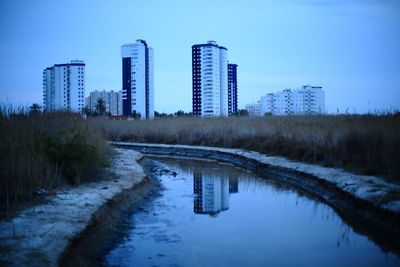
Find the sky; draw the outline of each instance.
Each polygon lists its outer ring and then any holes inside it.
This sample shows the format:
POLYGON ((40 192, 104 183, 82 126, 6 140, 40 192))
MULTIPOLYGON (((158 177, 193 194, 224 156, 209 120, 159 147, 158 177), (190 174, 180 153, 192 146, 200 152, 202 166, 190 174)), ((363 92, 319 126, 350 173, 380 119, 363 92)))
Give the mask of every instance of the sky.
POLYGON ((138 39, 144 39, 154 50, 155 110, 159 112, 191 111, 192 86, 191 81, 191 45, 213 40, 228 49, 228 60, 238 65, 238 102, 239 108, 256 101, 263 95, 308 84, 323 86, 327 111, 331 113, 341 112, 360 113, 379 111, 400 110, 400 1, 396 0, 207 0, 200 1, 178 0, 83 1, 74 0, 0 0, 0 103, 15 106, 42 103, 42 72, 43 68, 81 58, 86 64, 86 95, 95 90, 122 90, 122 69, 120 46, 125 43, 131 43, 138 39))

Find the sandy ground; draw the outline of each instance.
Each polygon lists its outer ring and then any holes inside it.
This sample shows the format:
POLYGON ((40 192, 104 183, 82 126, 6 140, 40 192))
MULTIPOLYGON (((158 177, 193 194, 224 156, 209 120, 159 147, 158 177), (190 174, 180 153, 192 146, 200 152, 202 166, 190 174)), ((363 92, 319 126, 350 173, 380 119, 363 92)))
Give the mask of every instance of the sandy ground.
POLYGON ((105 204, 125 190, 133 188, 145 179, 145 173, 137 161, 142 158, 141 154, 132 150, 116 149, 117 153, 113 159, 111 166, 108 170, 112 175, 112 179, 84 184, 78 187, 64 188, 46 199, 45 204, 37 205, 21 211, 10 221, 0 221, 0 265, 15 266, 57 266, 59 258, 72 240, 88 227, 94 214, 105 204))

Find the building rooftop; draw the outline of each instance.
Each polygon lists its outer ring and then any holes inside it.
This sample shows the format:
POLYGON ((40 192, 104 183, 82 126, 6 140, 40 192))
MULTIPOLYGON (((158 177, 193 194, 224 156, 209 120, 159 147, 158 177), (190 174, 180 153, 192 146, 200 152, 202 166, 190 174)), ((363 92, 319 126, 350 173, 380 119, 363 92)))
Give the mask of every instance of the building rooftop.
MULTIPOLYGON (((54 64, 55 67, 68 66, 85 66, 84 60, 80 60, 76 59, 77 60, 71 60, 71 62, 69 63, 54 64)), ((50 69, 53 67, 48 67, 45 69, 50 69)))
POLYGON ((84 63, 84 60, 80 60, 76 59, 75 60, 71 60, 71 63, 84 63))
POLYGON ((211 41, 207 41, 207 43, 201 44, 195 44, 191 47, 193 48, 194 47, 203 47, 212 46, 222 49, 226 50, 228 49, 222 46, 220 46, 215 42, 217 41, 209 40, 211 41))
POLYGON ((147 45, 146 41, 141 39, 138 39, 134 42, 136 43, 126 43, 121 46, 122 47, 137 45, 144 45, 148 46, 147 45))

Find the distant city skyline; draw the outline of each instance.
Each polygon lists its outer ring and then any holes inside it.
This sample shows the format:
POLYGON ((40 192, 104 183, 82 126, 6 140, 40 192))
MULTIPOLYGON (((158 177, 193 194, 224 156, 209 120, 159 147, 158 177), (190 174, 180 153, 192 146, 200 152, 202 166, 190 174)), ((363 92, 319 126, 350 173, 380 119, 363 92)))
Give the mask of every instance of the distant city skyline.
POLYGON ((318 84, 324 87, 327 112, 361 112, 400 109, 400 2, 392 0, 321 0, 219 1, 207 1, 198 7, 189 1, 76 1, 23 0, 17 1, 5 0, 0 2, 0 27, 1 31, 0 54, 0 104, 20 105, 42 104, 42 72, 45 67, 81 58, 86 63, 85 78, 85 96, 98 88, 117 91, 122 89, 122 73, 120 51, 121 44, 132 42, 137 39, 145 39, 154 49, 154 106, 156 111, 170 113, 180 110, 190 112, 192 107, 191 45, 213 39, 229 48, 230 61, 240 66, 238 73, 238 107, 243 109, 246 104, 257 101, 260 96, 287 88, 294 88, 301 84, 318 84))

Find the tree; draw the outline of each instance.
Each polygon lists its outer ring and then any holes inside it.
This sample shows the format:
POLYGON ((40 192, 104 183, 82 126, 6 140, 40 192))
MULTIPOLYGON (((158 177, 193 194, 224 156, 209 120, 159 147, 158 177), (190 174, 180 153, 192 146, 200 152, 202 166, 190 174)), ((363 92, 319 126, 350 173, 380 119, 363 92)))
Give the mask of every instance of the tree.
POLYGON ((87 115, 85 116, 90 116, 92 115, 92 111, 90 107, 89 106, 85 106, 82 110, 82 114, 87 115))
POLYGON ((184 111, 180 110, 179 110, 173 114, 177 117, 181 117, 183 116, 188 117, 193 116, 193 113, 191 112, 185 113, 184 111))
POLYGON ((32 114, 37 114, 41 112, 41 106, 39 104, 35 103, 33 103, 29 108, 29 112, 30 116, 32 114))
POLYGON ((103 98, 98 98, 95 106, 95 109, 99 116, 105 116, 106 114, 106 104, 103 98))
POLYGON ((185 112, 181 110, 180 110, 176 112, 175 113, 174 115, 178 117, 185 116, 185 112))
MULTIPOLYGON (((172 117, 174 117, 174 114, 160 113, 156 111, 155 110, 154 116, 157 118, 172 117)), ((177 114, 176 112, 175 115, 177 114)))
POLYGON ((249 116, 249 114, 247 110, 243 109, 240 109, 233 115, 238 116, 249 116))
POLYGON ((140 120, 141 116, 140 112, 136 112, 135 110, 133 111, 132 111, 131 115, 133 119, 138 120, 140 120))

